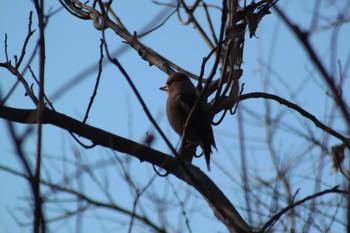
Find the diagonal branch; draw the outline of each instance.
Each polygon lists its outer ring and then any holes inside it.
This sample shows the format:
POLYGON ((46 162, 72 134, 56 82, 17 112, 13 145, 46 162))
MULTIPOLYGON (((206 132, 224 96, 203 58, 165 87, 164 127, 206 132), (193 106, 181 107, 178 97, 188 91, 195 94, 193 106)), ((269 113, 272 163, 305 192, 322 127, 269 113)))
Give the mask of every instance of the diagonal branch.
POLYGON ((339 189, 339 186, 335 186, 335 187, 316 193, 307 197, 288 206, 282 209, 280 212, 275 215, 263 226, 259 232, 260 233, 266 232, 267 228, 271 228, 284 214, 298 206, 301 205, 306 202, 314 199, 327 194, 334 193, 344 195, 348 194, 344 191, 339 189))
MULTIPOLYGON (((215 214, 226 226, 229 232, 243 233, 252 232, 251 228, 243 219, 232 204, 212 180, 199 169, 189 163, 187 168, 195 178, 194 180, 188 176, 179 162, 174 158, 161 152, 127 139, 107 132, 83 123, 65 115, 46 108, 42 113, 42 124, 50 124, 66 130, 92 141, 95 144, 125 153, 137 158, 142 162, 145 161, 165 169, 169 173, 175 176, 194 188, 204 197, 215 214)), ((18 109, 2 106, 0 106, 0 118, 6 119, 15 122, 30 124, 38 124, 37 119, 38 109, 29 110, 18 109)))
POLYGON ((168 65, 172 63, 166 59, 140 42, 136 33, 132 34, 124 28, 114 22, 105 15, 94 8, 84 4, 77 0, 61 0, 64 1, 64 6, 83 18, 92 20, 94 27, 98 30, 104 30, 107 28, 109 28, 115 32, 119 36, 125 40, 127 44, 128 44, 137 51, 141 58, 147 61, 151 64, 157 66, 161 70, 168 74, 174 73, 173 72, 172 68, 168 65))
POLYGON ((294 110, 306 118, 312 121, 315 125, 331 135, 341 140, 348 148, 350 151, 350 138, 349 138, 345 136, 333 129, 327 126, 316 118, 316 117, 301 107, 296 104, 289 101, 276 95, 260 92, 251 92, 253 93, 249 93, 241 95, 235 100, 237 101, 230 101, 228 98, 228 101, 223 101, 222 104, 215 109, 215 114, 223 109, 227 109, 232 108, 236 102, 239 102, 247 99, 258 98, 262 98, 269 99, 273 100, 294 110))
POLYGON ((308 54, 311 60, 317 68, 321 75, 324 80, 332 92, 334 99, 336 103, 339 107, 345 119, 349 130, 350 126, 350 116, 349 107, 343 98, 342 94, 339 90, 336 85, 335 78, 333 75, 328 73, 325 67, 322 63, 320 58, 317 55, 315 51, 310 43, 309 36, 308 32, 303 31, 295 24, 291 22, 291 21, 281 9, 275 4, 274 9, 276 12, 292 31, 300 42, 308 54))
MULTIPOLYGON (((95 199, 87 194, 82 193, 74 189, 67 188, 67 187, 61 184, 55 184, 49 181, 45 180, 40 180, 40 183, 45 186, 49 187, 53 190, 62 192, 79 198, 83 200, 90 205, 112 210, 119 212, 126 215, 130 215, 134 214, 134 217, 138 220, 143 222, 157 232, 166 232, 161 228, 159 227, 146 216, 141 215, 134 213, 127 209, 117 204, 113 203, 108 203, 95 199)), ((0 170, 8 172, 14 175, 19 176, 29 181, 32 181, 32 177, 27 174, 22 173, 15 170, 6 166, 0 165, 0 170)), ((62 217, 58 217, 47 219, 47 222, 54 221, 59 219, 66 218, 66 216, 62 217)), ((74 215, 77 212, 73 212, 74 215)))

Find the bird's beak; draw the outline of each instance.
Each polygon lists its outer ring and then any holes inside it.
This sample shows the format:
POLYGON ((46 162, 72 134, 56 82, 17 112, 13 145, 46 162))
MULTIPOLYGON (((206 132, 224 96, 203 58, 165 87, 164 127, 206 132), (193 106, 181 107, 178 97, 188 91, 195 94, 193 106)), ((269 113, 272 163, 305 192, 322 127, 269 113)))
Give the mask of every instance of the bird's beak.
POLYGON ((165 84, 163 85, 159 88, 159 89, 167 92, 168 90, 168 86, 169 85, 165 84))

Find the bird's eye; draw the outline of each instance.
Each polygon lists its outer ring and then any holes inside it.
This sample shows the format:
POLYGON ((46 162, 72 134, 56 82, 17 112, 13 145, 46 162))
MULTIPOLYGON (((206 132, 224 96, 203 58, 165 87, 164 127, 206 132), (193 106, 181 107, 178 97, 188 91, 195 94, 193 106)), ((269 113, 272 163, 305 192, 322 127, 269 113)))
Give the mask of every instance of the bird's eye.
POLYGON ((172 84, 173 82, 173 80, 170 80, 165 83, 168 85, 168 86, 172 84))

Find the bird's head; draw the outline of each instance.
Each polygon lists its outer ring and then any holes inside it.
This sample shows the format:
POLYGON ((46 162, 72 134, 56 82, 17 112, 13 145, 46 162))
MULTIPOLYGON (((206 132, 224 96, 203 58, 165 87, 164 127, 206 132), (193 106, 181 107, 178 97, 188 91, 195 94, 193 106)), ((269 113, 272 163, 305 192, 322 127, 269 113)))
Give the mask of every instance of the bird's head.
POLYGON ((176 72, 171 75, 170 75, 165 84, 160 87, 160 90, 167 91, 169 94, 177 92, 185 92, 183 93, 189 92, 193 92, 195 89, 192 83, 189 78, 185 75, 181 73, 177 72, 176 72))

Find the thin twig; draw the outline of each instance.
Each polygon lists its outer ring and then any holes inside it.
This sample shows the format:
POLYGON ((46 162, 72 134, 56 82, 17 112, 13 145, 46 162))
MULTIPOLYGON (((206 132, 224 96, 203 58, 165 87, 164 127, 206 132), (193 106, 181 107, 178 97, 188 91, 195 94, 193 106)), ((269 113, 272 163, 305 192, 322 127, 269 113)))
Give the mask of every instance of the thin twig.
POLYGON ((306 50, 312 61, 319 71, 321 75, 331 90, 335 99, 335 101, 338 105, 344 117, 349 129, 350 127, 350 114, 348 108, 348 106, 340 94, 337 87, 335 83, 335 79, 332 75, 328 73, 325 67, 320 60, 317 55, 315 51, 312 47, 309 40, 309 36, 307 32, 302 31, 299 27, 291 22, 291 21, 277 5, 274 5, 274 9, 275 9, 277 13, 292 31, 299 40, 304 48, 306 50))
POLYGON ((0 63, 0 67, 4 67, 5 68, 14 75, 16 76, 18 81, 21 82, 24 87, 26 92, 25 94, 29 96, 34 104, 36 105, 38 104, 38 100, 36 96, 35 96, 27 82, 24 78, 19 72, 10 62, 5 62, 7 63, 0 63))
MULTIPOLYGON (((328 133, 344 142, 349 149, 350 149, 350 138, 348 138, 329 127, 324 124, 317 119, 316 117, 299 106, 287 100, 276 95, 260 92, 252 92, 254 93, 249 93, 241 95, 237 97, 236 101, 241 101, 254 98, 264 98, 274 100, 281 104, 286 106, 296 111, 302 115, 303 116, 312 121, 315 125, 328 133)), ((222 109, 230 108, 230 107, 235 103, 231 101, 223 103, 218 109, 214 109, 218 112, 222 109)))
POLYGON ((32 11, 30 11, 29 18, 28 28, 28 32, 23 45, 22 47, 22 51, 19 59, 18 62, 17 61, 15 67, 17 70, 20 66, 26 53, 26 48, 31 37, 34 33, 36 31, 31 29, 32 25, 32 11))
POLYGON ((97 90, 99 86, 101 76, 102 72, 102 67, 104 55, 103 54, 103 47, 104 41, 105 40, 101 39, 100 50, 100 58, 98 64, 98 72, 96 80, 94 89, 87 108, 84 119, 83 118, 83 123, 86 123, 91 108, 95 98, 97 94, 97 90))
POLYGON ((204 1, 203 3, 203 7, 205 12, 209 27, 211 33, 215 44, 218 45, 218 39, 215 33, 215 29, 214 29, 212 21, 209 13, 207 4, 204 1))
POLYGON ((8 53, 7 47, 8 49, 7 40, 7 33, 5 33, 4 46, 6 47, 4 48, 5 52, 6 62, 8 63, 9 62, 8 53))
MULTIPOLYGON (((110 202, 103 202, 77 191, 78 190, 71 189, 65 184, 58 184, 50 182, 46 180, 40 180, 41 184, 51 189, 51 190, 60 191, 66 194, 71 195, 76 198, 83 200, 91 206, 101 207, 107 209, 119 212, 123 214, 130 215, 132 214, 132 212, 120 206, 110 202)), ((161 232, 165 233, 165 230, 159 227, 147 217, 137 214, 133 217, 146 224, 156 232, 161 232)), ((29 176, 6 166, 0 164, 0 170, 5 171, 11 174, 21 177, 25 178, 27 180, 31 180, 30 176, 29 176)), ((66 216, 62 217, 52 218, 48 221, 52 222, 68 217, 66 216)), ((79 212, 76 210, 75 214, 79 212)), ((83 212, 83 209, 79 210, 83 212)))
POLYGON ((257 232, 262 233, 267 231, 265 230, 272 228, 275 223, 286 213, 290 210, 295 208, 295 207, 300 205, 306 202, 314 199, 327 194, 334 193, 344 195, 345 193, 344 191, 339 189, 339 186, 335 186, 335 187, 316 193, 307 197, 284 208, 278 213, 273 216, 269 221, 265 223, 263 227, 257 232))
POLYGON ((139 35, 138 36, 139 38, 144 36, 152 32, 153 32, 163 26, 171 17, 173 15, 176 13, 176 10, 175 10, 171 12, 160 24, 153 28, 147 31, 142 33, 139 35))
POLYGON ((163 139, 166 143, 169 148, 176 157, 177 153, 175 149, 167 138, 166 136, 160 128, 150 112, 145 102, 144 102, 142 97, 135 86, 130 77, 116 58, 112 58, 109 52, 108 47, 106 42, 105 41, 104 45, 106 53, 108 58, 120 71, 126 79, 135 94, 143 109, 149 119, 163 139))
POLYGON ((190 10, 186 4, 184 0, 179 2, 181 3, 181 4, 187 14, 188 18, 188 21, 185 23, 187 24, 191 22, 199 33, 200 35, 207 44, 210 50, 211 48, 211 51, 215 47, 208 36, 205 32, 201 25, 198 22, 194 16, 194 11, 199 3, 200 1, 197 0, 194 4, 194 5, 190 10))

